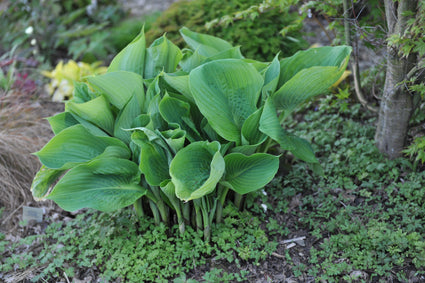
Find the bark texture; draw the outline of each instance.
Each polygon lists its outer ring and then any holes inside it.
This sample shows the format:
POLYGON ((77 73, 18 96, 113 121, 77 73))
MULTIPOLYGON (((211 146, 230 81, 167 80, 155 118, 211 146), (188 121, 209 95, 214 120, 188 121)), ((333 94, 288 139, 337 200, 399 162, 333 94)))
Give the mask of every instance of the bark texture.
MULTIPOLYGON (((403 147, 404 147, 407 135, 409 120, 414 109, 412 97, 408 89, 403 82, 407 79, 407 75, 414 65, 414 56, 402 57, 399 51, 396 47, 388 45, 387 48, 388 57, 385 84, 379 112, 379 116, 375 139, 378 149, 385 154, 391 159, 401 156, 403 147)), ((407 27, 407 21, 412 15, 409 16, 406 11, 415 11, 419 1, 407 0, 401 1, 385 0, 385 7, 389 36, 396 34, 402 36, 407 27)))

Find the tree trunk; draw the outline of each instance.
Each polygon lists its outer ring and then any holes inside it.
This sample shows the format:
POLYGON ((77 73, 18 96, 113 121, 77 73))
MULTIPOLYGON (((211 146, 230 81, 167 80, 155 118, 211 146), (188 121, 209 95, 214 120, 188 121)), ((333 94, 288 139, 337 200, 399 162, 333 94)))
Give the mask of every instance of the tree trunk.
MULTIPOLYGON (((409 72, 414 65, 412 60, 414 56, 403 57, 396 46, 387 45, 387 66, 385 84, 379 112, 379 116, 375 139, 378 149, 385 154, 391 159, 401 156, 403 147, 404 147, 407 135, 408 126, 411 115, 414 109, 413 106, 412 96, 403 81, 405 81, 409 72)), ((389 36, 395 34, 402 37, 407 27, 407 21, 411 16, 406 11, 415 11, 418 1, 409 0, 401 1, 385 0, 385 7, 389 36)))

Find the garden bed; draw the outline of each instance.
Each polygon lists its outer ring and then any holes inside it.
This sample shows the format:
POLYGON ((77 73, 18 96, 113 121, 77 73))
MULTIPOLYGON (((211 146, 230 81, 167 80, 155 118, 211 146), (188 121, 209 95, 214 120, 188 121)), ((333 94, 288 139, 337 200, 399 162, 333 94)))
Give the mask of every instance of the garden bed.
MULTIPOLYGON (((53 103, 40 87, 35 91, 14 91, 0 93, 0 208, 0 281, 13 282, 214 282, 425 282, 425 168, 420 165, 414 170, 411 160, 403 158, 390 161, 384 158, 374 146, 375 117, 349 97, 349 86, 343 83, 330 91, 331 95, 323 95, 302 105, 297 113, 287 122, 288 131, 311 141, 324 173, 297 159, 289 152, 283 150, 278 173, 265 189, 249 194, 241 211, 231 201, 227 202, 223 211, 223 222, 212 226, 211 241, 205 241, 203 233, 188 226, 182 236, 177 225, 170 227, 163 224, 155 224, 151 217, 140 218, 130 206, 113 213, 106 213, 85 209, 70 213, 63 210, 52 202, 34 202, 29 189, 32 179, 39 167, 38 161, 29 154, 40 149, 53 135, 44 118, 63 111, 63 103, 53 103), (43 209, 43 221, 23 222, 23 206, 37 207, 43 209)), ((360 52, 369 55, 360 57, 362 68, 369 68, 373 53, 360 52)), ((307 31, 319 34, 317 25, 308 20, 307 31)), ((318 37, 309 37, 308 42, 316 44, 318 37)))

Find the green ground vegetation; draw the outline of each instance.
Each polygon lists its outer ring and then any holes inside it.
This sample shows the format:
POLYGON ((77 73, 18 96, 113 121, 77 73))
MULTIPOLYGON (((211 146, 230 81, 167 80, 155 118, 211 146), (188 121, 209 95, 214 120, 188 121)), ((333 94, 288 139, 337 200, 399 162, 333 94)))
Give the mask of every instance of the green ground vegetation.
MULTIPOLYGON (((329 282, 354 281, 353 270, 368 273, 369 279, 384 282, 390 278, 406 282, 413 272, 417 277, 425 272, 425 259, 424 220, 425 214, 425 172, 412 170, 412 162, 406 159, 388 161, 381 156, 373 143, 374 119, 363 112, 360 106, 328 96, 305 105, 305 114, 296 116, 293 131, 312 141, 323 168, 325 176, 318 176, 312 173, 308 165, 294 160, 285 166, 290 169, 273 180, 264 192, 257 192, 247 199, 247 210, 239 213, 231 203, 224 209, 224 222, 215 227, 209 244, 203 241, 202 234, 189 228, 185 234, 179 236, 176 225, 169 230, 164 224, 157 226, 150 220, 143 220, 134 225, 136 217, 132 210, 127 209, 111 214, 88 211, 67 222, 53 222, 42 235, 34 235, 13 243, 5 240, 2 234, 0 238, 1 265, 0 273, 7 274, 14 270, 36 269, 41 270, 33 280, 60 278, 65 272, 69 278, 76 276, 81 268, 94 268, 100 271, 103 279, 112 281, 117 279, 159 281, 190 282, 190 273, 194 268, 210 267, 201 281, 239 281, 248 280, 250 273, 245 264, 257 265, 269 260, 281 240, 300 231, 307 231, 308 239, 314 243, 305 262, 294 266, 292 276, 300 276, 303 272, 316 279, 329 282), (287 213, 297 219, 294 224, 283 223, 280 216, 287 213), (41 247, 40 253, 27 252, 24 248, 36 244, 41 247), (301 196, 299 204, 291 208, 291 201, 297 194, 301 196), (228 272, 221 264, 233 265, 239 272, 228 272)), ((291 256, 286 253, 286 260, 291 263, 291 256)))

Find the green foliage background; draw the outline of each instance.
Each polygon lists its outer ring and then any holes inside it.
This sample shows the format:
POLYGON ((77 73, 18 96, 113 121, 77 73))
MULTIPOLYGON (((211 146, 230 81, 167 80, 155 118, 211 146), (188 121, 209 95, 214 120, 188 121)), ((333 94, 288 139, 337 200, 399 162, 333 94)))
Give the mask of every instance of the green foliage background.
POLYGON ((265 11, 259 16, 243 20, 238 20, 226 26, 215 26, 208 30, 205 27, 205 23, 226 15, 231 15, 239 11, 242 11, 259 2, 255 0, 238 1, 234 0, 228 1, 204 0, 191 1, 183 0, 172 4, 152 25, 146 36, 148 45, 166 31, 167 37, 181 48, 184 47, 183 41, 179 35, 178 31, 183 25, 196 32, 205 33, 219 37, 229 42, 235 46, 240 45, 242 53, 248 58, 264 61, 271 61, 278 51, 283 58, 293 54, 300 49, 307 47, 307 43, 302 39, 300 31, 301 25, 295 28, 284 37, 279 33, 282 28, 294 22, 298 17, 297 12, 289 13, 283 13, 277 8, 270 9, 265 11))

